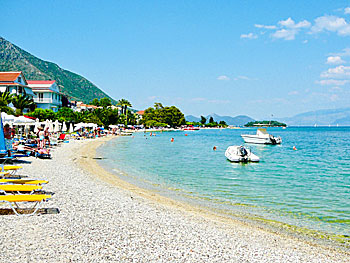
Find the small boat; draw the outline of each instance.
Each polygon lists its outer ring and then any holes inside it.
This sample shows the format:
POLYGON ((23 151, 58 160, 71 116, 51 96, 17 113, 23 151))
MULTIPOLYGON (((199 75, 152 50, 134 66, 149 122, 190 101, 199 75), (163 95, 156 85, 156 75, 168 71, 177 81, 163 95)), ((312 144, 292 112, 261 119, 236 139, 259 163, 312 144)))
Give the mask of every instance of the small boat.
POLYGON ((273 144, 273 145, 282 143, 282 141, 281 137, 275 137, 272 135, 268 134, 265 128, 259 128, 256 133, 255 135, 251 134, 242 134, 241 136, 244 140, 246 143, 265 144, 273 144))
POLYGON ((182 129, 185 131, 196 131, 201 130, 199 129, 201 128, 197 127, 190 126, 182 129))
POLYGON ((256 155, 252 153, 250 149, 246 148, 243 146, 229 146, 225 152, 225 155, 228 160, 232 162, 259 162, 260 160, 260 158, 256 155))

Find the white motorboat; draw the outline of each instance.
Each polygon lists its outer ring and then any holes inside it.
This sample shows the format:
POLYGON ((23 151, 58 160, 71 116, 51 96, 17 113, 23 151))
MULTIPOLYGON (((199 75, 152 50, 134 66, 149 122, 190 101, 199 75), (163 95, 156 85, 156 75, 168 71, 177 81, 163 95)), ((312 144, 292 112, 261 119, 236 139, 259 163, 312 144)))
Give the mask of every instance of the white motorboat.
POLYGON ((225 155, 228 160, 232 162, 259 162, 260 160, 260 158, 256 155, 252 153, 250 149, 246 148, 243 146, 229 146, 225 152, 225 155))
POLYGON ((282 141, 281 137, 275 137, 272 135, 267 133, 266 129, 264 128, 259 128, 256 133, 257 134, 242 134, 241 136, 244 140, 246 143, 265 144, 278 144, 282 143, 282 141))

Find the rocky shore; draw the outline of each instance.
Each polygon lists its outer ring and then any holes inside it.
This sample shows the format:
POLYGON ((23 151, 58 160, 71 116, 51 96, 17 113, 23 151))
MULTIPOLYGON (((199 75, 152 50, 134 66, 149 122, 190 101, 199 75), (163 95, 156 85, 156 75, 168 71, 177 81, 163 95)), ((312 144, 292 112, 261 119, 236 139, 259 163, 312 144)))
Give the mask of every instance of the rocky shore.
POLYGON ((12 215, 0 215, 1 230, 0 235, 0 262, 348 262, 349 254, 315 245, 285 235, 273 233, 267 230, 237 221, 221 218, 159 196, 154 193, 140 189, 125 182, 103 170, 95 161, 95 149, 107 139, 100 139, 88 141, 72 141, 53 150, 53 160, 30 159, 32 163, 23 165, 23 169, 20 173, 32 178, 49 180, 49 184, 45 186, 45 190, 55 192, 53 199, 44 204, 44 208, 59 208, 60 214, 44 214, 28 217, 19 217, 12 215))

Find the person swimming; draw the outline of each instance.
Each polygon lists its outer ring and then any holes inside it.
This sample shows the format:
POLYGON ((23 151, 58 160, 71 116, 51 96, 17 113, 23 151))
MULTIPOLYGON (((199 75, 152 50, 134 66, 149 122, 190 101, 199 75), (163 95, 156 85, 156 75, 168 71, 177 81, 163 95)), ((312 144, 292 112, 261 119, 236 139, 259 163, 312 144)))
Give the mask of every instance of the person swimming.
POLYGON ((171 142, 174 142, 174 138, 171 138, 171 142))

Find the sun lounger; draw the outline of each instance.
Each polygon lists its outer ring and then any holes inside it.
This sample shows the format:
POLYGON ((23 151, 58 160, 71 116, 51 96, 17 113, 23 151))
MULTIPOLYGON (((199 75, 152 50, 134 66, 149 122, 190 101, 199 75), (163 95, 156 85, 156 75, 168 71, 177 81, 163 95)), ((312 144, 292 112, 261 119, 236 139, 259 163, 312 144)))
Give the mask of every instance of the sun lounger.
POLYGON ((48 184, 48 181, 44 180, 26 179, 0 179, 0 183, 9 183, 16 184, 33 185, 37 185, 48 184))
MULTIPOLYGON (((3 172, 8 172, 11 174, 9 175, 14 175, 17 171, 18 170, 22 168, 22 166, 10 165, 0 165, 0 171, 3 172)), ((1 177, 1 173, 0 175, 1 177)))
POLYGON ((12 195, 0 195, 0 202, 9 204, 14 213, 19 216, 27 216, 34 215, 38 210, 43 202, 48 200, 51 199, 51 195, 43 194, 18 194, 12 195), (18 204, 19 203, 29 203, 34 203, 34 206, 31 208, 35 210, 32 213, 28 214, 20 213, 19 210, 21 209, 18 204))
POLYGON ((7 184, 0 184, 0 193, 4 192, 9 193, 9 192, 13 193, 14 192, 18 193, 23 192, 30 192, 31 194, 35 192, 36 191, 42 190, 43 187, 39 185, 29 185, 15 184, 11 184, 5 183, 7 184))

